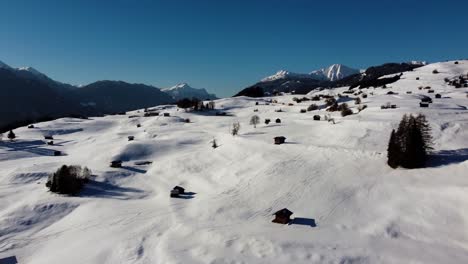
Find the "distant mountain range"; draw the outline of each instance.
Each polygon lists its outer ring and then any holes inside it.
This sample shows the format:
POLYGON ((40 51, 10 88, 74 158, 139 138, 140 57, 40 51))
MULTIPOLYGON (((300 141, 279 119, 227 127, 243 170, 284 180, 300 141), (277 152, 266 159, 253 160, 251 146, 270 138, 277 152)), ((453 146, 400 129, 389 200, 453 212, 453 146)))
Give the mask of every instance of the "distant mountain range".
POLYGON ((394 80, 379 80, 380 77, 391 74, 409 71, 415 68, 423 66, 425 62, 411 62, 407 63, 389 63, 378 66, 371 67, 365 70, 358 70, 339 64, 334 64, 329 67, 307 73, 295 73, 283 70, 279 71, 275 74, 264 78, 260 81, 240 91, 234 96, 244 96, 259 97, 276 93, 281 92, 304 94, 318 88, 329 88, 347 86, 354 86, 379 85, 388 81, 396 81, 394 80))
POLYGON ((203 100, 216 98, 214 94, 210 94, 204 89, 194 89, 187 84, 179 85, 166 89, 161 90, 153 86, 142 84, 133 84, 121 81, 99 81, 83 86, 76 86, 56 81, 32 67, 14 68, 0 61, 0 90, 2 100, 0 106, 0 132, 18 125, 22 125, 40 120, 52 119, 65 116, 89 116, 116 113, 163 104, 173 103, 183 97, 196 98, 203 100))

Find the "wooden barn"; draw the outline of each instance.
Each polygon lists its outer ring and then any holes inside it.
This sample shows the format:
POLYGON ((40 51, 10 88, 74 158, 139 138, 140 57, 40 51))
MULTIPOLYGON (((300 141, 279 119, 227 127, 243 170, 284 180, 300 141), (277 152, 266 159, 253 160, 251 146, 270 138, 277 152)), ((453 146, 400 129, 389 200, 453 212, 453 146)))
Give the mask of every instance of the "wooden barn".
POLYGON ((424 108, 425 106, 426 108, 429 107, 429 103, 427 102, 420 102, 420 107, 424 108))
POLYGON ((114 160, 116 161, 111 161, 110 167, 115 168, 121 168, 122 166, 122 161, 120 160, 114 160))
POLYGON ((320 121, 321 118, 320 115, 314 115, 313 118, 313 120, 318 121, 320 121))
POLYGON ((283 136, 277 136, 279 137, 275 137, 274 140, 274 144, 281 144, 285 143, 286 138, 283 136))
POLYGON ((290 218, 293 213, 294 212, 292 212, 286 208, 282 209, 273 214, 275 217, 272 221, 272 222, 280 224, 288 224, 291 220, 290 218))
POLYGON ((436 93, 435 98, 440 99, 441 98, 441 94, 437 94, 436 93))
POLYGON ((170 197, 179 197, 180 195, 185 193, 185 189, 184 188, 179 186, 175 186, 171 191, 170 193, 170 197))
POLYGON ((134 140, 134 136, 128 136, 128 141, 133 141, 134 140))

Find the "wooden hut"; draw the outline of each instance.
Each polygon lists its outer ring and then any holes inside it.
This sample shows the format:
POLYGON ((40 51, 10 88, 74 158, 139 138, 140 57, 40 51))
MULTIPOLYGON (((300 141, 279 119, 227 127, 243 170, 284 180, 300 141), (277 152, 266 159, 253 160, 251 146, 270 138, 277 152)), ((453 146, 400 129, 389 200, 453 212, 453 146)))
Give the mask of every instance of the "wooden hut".
POLYGON ((422 98, 421 101, 422 102, 428 103, 432 103, 432 99, 429 97, 426 96, 422 98))
POLYGON ((279 137, 274 137, 274 144, 281 144, 285 143, 286 138, 283 136, 277 136, 279 137))
POLYGON ((184 188, 179 186, 175 186, 171 191, 170 193, 170 197, 179 197, 180 195, 185 193, 185 189, 184 188))
POLYGON ((436 98, 440 99, 441 98, 441 94, 436 94, 435 97, 436 98))
POLYGON ((265 124, 267 125, 272 121, 270 119, 265 119, 265 124))
POLYGON ((301 108, 300 113, 306 113, 306 109, 302 109, 301 108))
POLYGON ((313 120, 318 121, 320 121, 321 118, 320 115, 314 115, 313 118, 313 120))
POLYGON ((27 127, 30 129, 34 128, 34 124, 33 126, 32 124, 27 127))
POLYGON ((47 135, 43 137, 45 138, 43 139, 48 140, 53 140, 53 136, 49 135, 47 135))
POLYGON ((420 102, 420 107, 423 107, 421 108, 426 107, 426 108, 429 107, 429 103, 427 102, 420 102))
POLYGON ((141 124, 137 124, 137 128, 140 128, 141 126, 141 124))
POLYGON ((282 209, 273 214, 275 217, 272 221, 272 222, 280 224, 288 224, 291 220, 290 218, 293 213, 294 212, 292 212, 286 208, 282 209))
POLYGON ((163 116, 165 117, 169 117, 171 115, 168 113, 164 113, 163 116))
POLYGON ((111 161, 110 167, 115 168, 121 168, 122 166, 122 161, 120 160, 113 160, 115 161, 111 161))
POLYGON ((49 141, 48 143, 47 141, 47 145, 54 145, 54 142, 53 141, 49 141))
POLYGON ((133 141, 134 140, 134 136, 128 136, 128 141, 133 141))
POLYGON ((274 121, 277 123, 281 123, 281 119, 278 118, 274 121))

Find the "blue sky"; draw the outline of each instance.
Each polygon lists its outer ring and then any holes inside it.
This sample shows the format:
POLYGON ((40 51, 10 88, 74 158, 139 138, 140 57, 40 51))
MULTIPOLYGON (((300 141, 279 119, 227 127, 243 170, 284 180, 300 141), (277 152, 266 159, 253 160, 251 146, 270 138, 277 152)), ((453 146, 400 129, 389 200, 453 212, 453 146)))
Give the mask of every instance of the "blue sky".
POLYGON ((358 69, 387 62, 398 62, 412 60, 436 61, 463 58, 468 58, 468 22, 466 18, 467 0, 426 1, 398 0, 327 1, 285 0, 215 1, 193 0, 148 1, 144 0, 54 1, 50 0, 32 1, 0 1, 0 60, 14 67, 32 66, 57 80, 74 84, 87 84, 97 80, 108 79, 150 84, 159 87, 168 87, 180 82, 188 82, 194 87, 203 87, 221 96, 228 96, 260 79, 281 69, 299 72, 307 72, 335 63, 341 63, 358 69))

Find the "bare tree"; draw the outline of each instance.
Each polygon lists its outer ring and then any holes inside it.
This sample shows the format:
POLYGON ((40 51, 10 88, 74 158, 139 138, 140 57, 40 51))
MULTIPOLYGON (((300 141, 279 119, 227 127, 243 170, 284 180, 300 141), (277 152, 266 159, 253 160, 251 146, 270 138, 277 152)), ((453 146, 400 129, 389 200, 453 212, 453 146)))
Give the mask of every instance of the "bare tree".
POLYGON ((234 136, 238 135, 238 133, 240 129, 240 123, 238 122, 236 122, 232 124, 231 134, 234 136))
POLYGON ((255 129, 256 127, 256 125, 260 123, 260 119, 259 116, 255 115, 253 116, 252 116, 250 120, 250 124, 254 126, 255 129))

